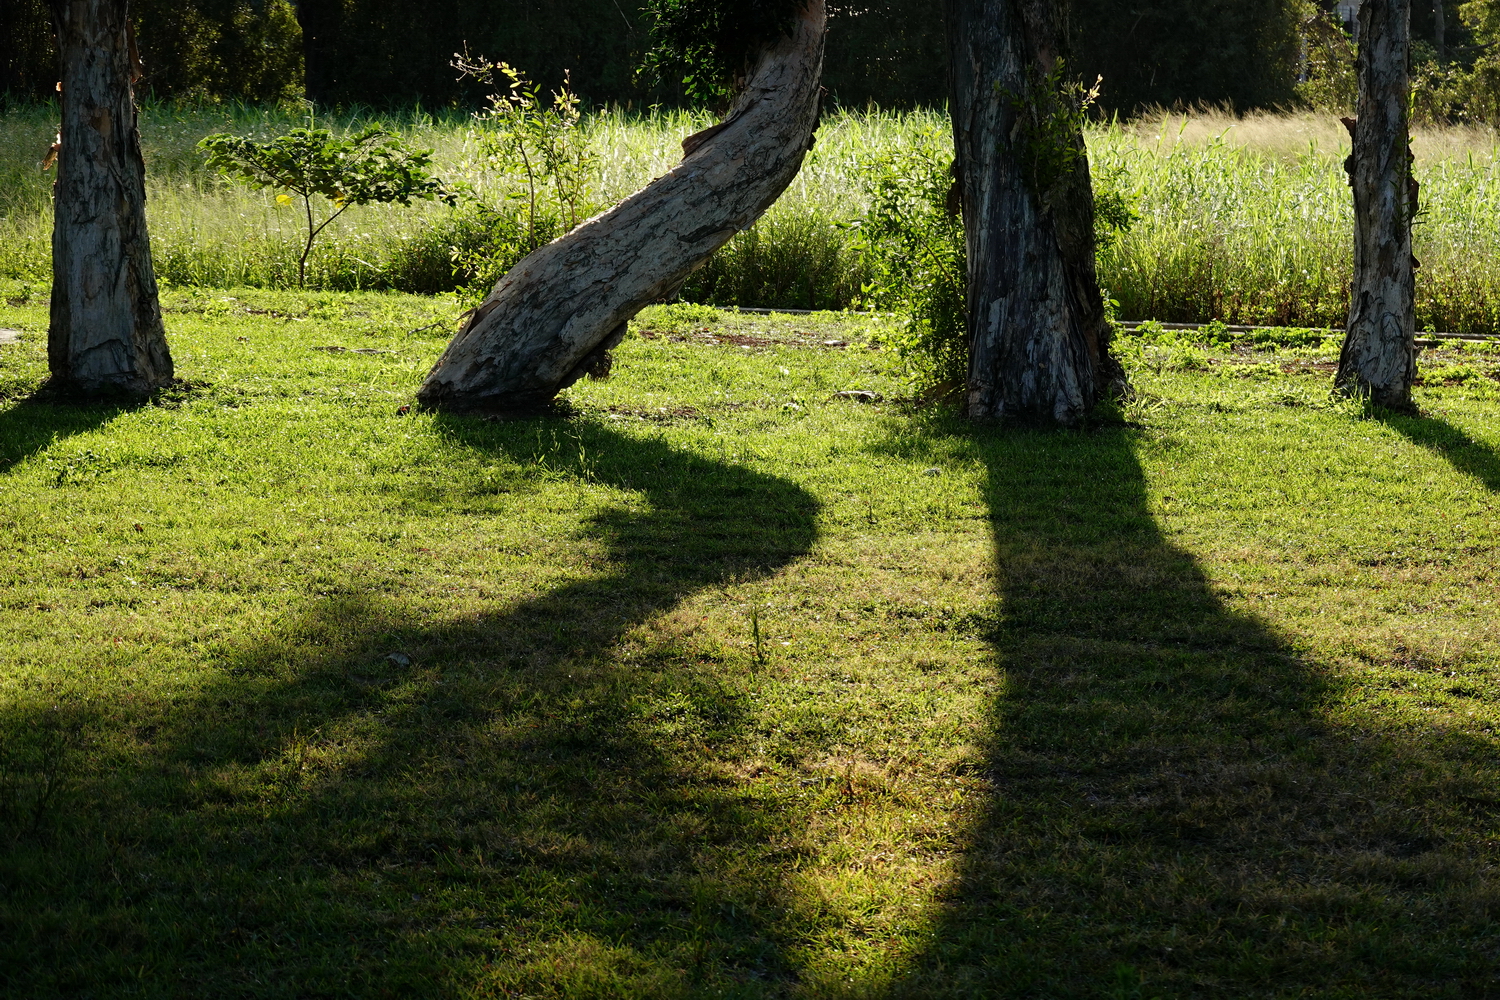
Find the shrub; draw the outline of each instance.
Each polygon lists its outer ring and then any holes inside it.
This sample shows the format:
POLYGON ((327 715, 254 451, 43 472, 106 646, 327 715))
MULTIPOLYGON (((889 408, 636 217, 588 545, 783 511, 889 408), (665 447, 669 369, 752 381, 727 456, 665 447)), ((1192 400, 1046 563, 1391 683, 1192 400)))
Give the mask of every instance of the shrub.
MULTIPOLYGON (((351 206, 381 203, 409 206, 413 199, 455 201, 455 195, 429 173, 432 150, 407 147, 395 134, 375 123, 346 138, 335 138, 329 130, 309 126, 266 141, 222 133, 206 136, 198 145, 206 153, 209 167, 254 188, 275 188, 301 197, 306 217, 307 238, 298 262, 298 287, 305 286, 307 261, 317 235, 351 206), (313 206, 315 196, 332 205, 322 222, 316 222, 313 206)), ((278 203, 291 204, 292 195, 278 194, 278 203)))
POLYGON ((871 209, 856 226, 856 242, 870 269, 870 278, 864 289, 864 304, 900 313, 903 324, 888 338, 928 387, 962 385, 967 376, 968 358, 965 300, 966 264, 963 223, 958 213, 949 211, 949 193, 953 184, 951 152, 935 129, 916 135, 909 146, 892 152, 873 164, 867 176, 871 209))

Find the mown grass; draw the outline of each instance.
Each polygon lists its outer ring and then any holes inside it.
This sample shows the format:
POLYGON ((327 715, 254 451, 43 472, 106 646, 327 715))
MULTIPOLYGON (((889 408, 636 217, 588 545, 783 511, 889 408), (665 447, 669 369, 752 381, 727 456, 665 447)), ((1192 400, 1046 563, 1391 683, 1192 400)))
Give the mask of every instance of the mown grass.
POLYGON ((1495 353, 1466 350, 1428 359, 1419 417, 1376 416, 1328 398, 1330 349, 1124 344, 1137 395, 1082 431, 979 427, 901 401, 910 391, 869 318, 745 316, 682 305, 645 313, 607 381, 580 383, 555 415, 506 423, 401 411, 461 308, 451 297, 175 290, 167 320, 184 385, 139 408, 83 405, 42 395, 44 308, 0 306, 0 325, 23 330, 21 345, 0 346, 0 624, 0 985, 13 997, 225 996, 664 997, 1478 997, 1496 992, 1500 624, 1495 614, 1500 442, 1495 353), (848 388, 882 394, 872 405, 833 395, 848 388))
MULTIPOLYGON (((1100 275, 1124 318, 1342 327, 1347 313, 1347 283, 1352 264, 1352 208, 1342 165, 1348 137, 1334 117, 1322 115, 1262 115, 1245 118, 1202 113, 1094 126, 1088 136, 1097 186, 1125 193, 1142 218, 1100 258, 1100 275)), ((682 291, 690 301, 790 308, 842 308, 857 301, 873 273, 852 244, 850 225, 867 209, 870 181, 895 152, 931 134, 943 149, 948 127, 941 113, 829 113, 800 177, 757 226, 733 239, 682 291)), ((296 214, 277 205, 271 193, 231 189, 204 172, 193 144, 205 133, 222 130, 261 134, 284 130, 300 121, 293 111, 228 107, 149 107, 142 114, 153 244, 160 276, 175 285, 284 287, 294 283, 301 245, 296 214)), ((1423 209, 1415 231, 1419 329, 1495 333, 1500 327, 1500 198, 1493 133, 1472 129, 1421 129, 1414 140, 1423 209)), ((413 208, 374 207, 352 211, 326 234, 313 262, 313 283, 331 289, 450 290, 474 279, 454 258, 481 245, 485 234, 472 218, 426 203, 413 208)), ((0 116, 0 273, 43 288, 50 265, 49 176, 35 169, 53 134, 55 110, 12 107, 0 116)), ((590 117, 584 127, 600 157, 594 200, 600 208, 612 204, 677 162, 681 137, 709 123, 702 115, 666 111, 638 117, 609 112, 590 117)), ((465 114, 413 111, 385 119, 436 152, 442 174, 469 183, 491 204, 506 204, 516 185, 476 163, 465 114)), ((345 114, 330 123, 350 128, 363 118, 345 114)))

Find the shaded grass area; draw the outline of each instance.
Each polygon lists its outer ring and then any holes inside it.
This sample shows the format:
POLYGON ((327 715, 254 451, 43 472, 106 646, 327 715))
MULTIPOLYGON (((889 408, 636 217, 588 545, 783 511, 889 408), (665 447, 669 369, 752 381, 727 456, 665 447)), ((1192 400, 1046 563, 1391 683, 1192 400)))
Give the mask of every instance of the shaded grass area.
MULTIPOLYGON (((896 992, 903 996, 1294 996, 1481 996, 1498 988, 1492 834, 1500 814, 1493 728, 1464 709, 1493 690, 1452 679, 1470 675, 1469 653, 1358 650, 1371 669, 1352 676, 1313 652, 1333 636, 1299 637, 1279 629, 1272 601, 1265 616, 1235 609, 1201 564, 1154 512, 1135 435, 1103 430, 1089 446, 1065 447, 1037 439, 1018 456, 1015 442, 971 441, 989 469, 985 492, 994 518, 1000 612, 992 635, 1005 681, 992 706, 983 777, 988 796, 975 803, 966 848, 927 954, 896 992), (1400 696, 1369 688, 1384 673, 1379 687, 1420 693, 1408 712, 1437 712, 1451 720, 1432 727, 1414 719, 1393 732, 1383 711, 1350 710, 1372 699, 1394 709, 1400 696)), ((1492 603, 1474 595, 1486 626, 1493 627, 1492 603)), ((1462 452, 1493 464, 1492 447, 1462 452)), ((1482 559, 1483 594, 1493 564, 1482 559)), ((1365 550, 1387 540, 1378 531, 1365 550)))
POLYGON ((1435 357, 1419 417, 1373 417, 1328 397, 1323 348, 1208 350, 1126 343, 1137 396, 1081 432, 979 427, 901 402, 911 391, 868 318, 747 316, 681 305, 644 313, 608 381, 580 383, 554 417, 507 422, 399 413, 461 308, 449 298, 239 291, 168 295, 167 321, 185 386, 138 409, 83 408, 31 395, 45 368, 40 305, 0 309, 23 343, 0 349, 0 551, 13 570, 0 579, 0 985, 11 996, 1100 997, 1483 996, 1497 989, 1495 732, 1500 694, 1500 627, 1494 614, 1500 414, 1490 353, 1435 357), (869 405, 833 395, 844 389, 879 393, 869 405))

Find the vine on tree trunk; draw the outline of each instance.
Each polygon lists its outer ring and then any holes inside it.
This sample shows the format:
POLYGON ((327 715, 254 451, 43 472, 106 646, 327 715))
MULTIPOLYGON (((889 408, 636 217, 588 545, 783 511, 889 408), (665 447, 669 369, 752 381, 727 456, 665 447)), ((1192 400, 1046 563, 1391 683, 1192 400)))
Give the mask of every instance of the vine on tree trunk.
POLYGON ((1056 184, 1070 175, 1077 164, 1087 156, 1079 137, 1088 119, 1089 110, 1097 103, 1103 78, 1099 77, 1087 90, 1080 81, 1065 77, 1065 60, 1058 59, 1049 73, 1041 74, 1033 67, 1027 67, 1027 81, 1023 93, 1009 91, 996 82, 996 91, 1004 95, 1017 116, 1012 139, 1029 187, 1045 207, 1056 184))

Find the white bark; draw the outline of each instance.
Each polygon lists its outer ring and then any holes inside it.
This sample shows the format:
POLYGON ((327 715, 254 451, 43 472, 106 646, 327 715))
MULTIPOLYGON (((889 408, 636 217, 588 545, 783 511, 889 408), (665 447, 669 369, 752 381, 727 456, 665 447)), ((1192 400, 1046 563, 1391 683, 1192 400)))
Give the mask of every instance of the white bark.
POLYGON ((721 124, 684 142, 685 157, 677 167, 619 205, 526 257, 501 279, 437 362, 418 393, 423 403, 441 408, 521 411, 537 408, 590 370, 607 367, 606 352, 624 336, 626 322, 644 306, 671 294, 714 252, 738 232, 749 228, 776 200, 799 171, 818 124, 826 15, 824 0, 810 0, 792 34, 765 51, 750 72, 745 86, 721 124))
POLYGON ((945 6, 953 93, 952 118, 966 240, 967 278, 966 298, 970 361, 964 406, 971 419, 1040 418, 1070 426, 1082 419, 1111 389, 1123 383, 1123 374, 1109 352, 1109 333, 1095 271, 1092 190, 1082 131, 1066 137, 1077 159, 1039 191, 1023 165, 1026 153, 1014 97, 1031 93, 1061 59, 1067 32, 1057 0, 948 0, 945 6))
POLYGON ((1412 177, 1407 108, 1410 0, 1365 0, 1360 10, 1359 93, 1350 164, 1355 211, 1355 255, 1350 311, 1336 381, 1346 391, 1392 408, 1409 408, 1416 367, 1414 288, 1411 223, 1416 210, 1417 189, 1412 177))
POLYGON ((161 319, 145 217, 144 171, 132 91, 137 61, 129 25, 127 0, 51 0, 62 67, 62 128, 57 167, 49 359, 53 381, 61 387, 85 391, 148 392, 172 380, 173 367, 161 319))

